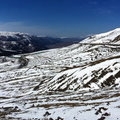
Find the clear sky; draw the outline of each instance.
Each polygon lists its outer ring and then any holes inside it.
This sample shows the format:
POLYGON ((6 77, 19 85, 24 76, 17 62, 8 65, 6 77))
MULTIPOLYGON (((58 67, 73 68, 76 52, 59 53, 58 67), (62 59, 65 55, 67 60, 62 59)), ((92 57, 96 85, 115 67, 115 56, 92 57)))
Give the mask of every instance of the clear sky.
POLYGON ((33 34, 41 35, 42 36, 46 36, 71 37, 71 36, 76 37, 84 36, 108 31, 118 27, 120 27, 120 0, 0 0, 0 31, 10 31, 25 32, 33 34))

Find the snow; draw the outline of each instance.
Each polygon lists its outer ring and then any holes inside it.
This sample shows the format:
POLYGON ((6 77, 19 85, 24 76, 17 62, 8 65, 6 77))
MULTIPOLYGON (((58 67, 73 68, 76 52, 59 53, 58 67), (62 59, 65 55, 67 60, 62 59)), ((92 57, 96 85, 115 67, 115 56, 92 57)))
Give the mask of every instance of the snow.
MULTIPOLYGON (((106 116, 106 120, 111 120, 119 118, 119 114, 120 110, 119 106, 120 100, 119 88, 120 86, 120 77, 115 77, 115 76, 120 70, 120 50, 115 46, 111 47, 110 45, 105 46, 101 45, 93 45, 89 44, 85 45, 81 45, 80 43, 104 43, 117 44, 113 42, 114 38, 120 35, 120 28, 119 28, 112 31, 92 36, 92 39, 88 38, 77 44, 62 48, 35 52, 33 53, 25 54, 25 56, 29 61, 28 65, 23 67, 24 68, 19 68, 19 62, 18 62, 20 55, 11 56, 6 58, 8 62, 0 63, 0 111, 2 107, 11 106, 17 106, 22 110, 19 112, 13 112, 5 117, 11 116, 15 118, 21 117, 22 119, 33 118, 45 118, 44 115, 47 110, 52 114, 46 118, 52 118, 55 119, 58 117, 64 118, 64 120, 72 120, 76 119, 95 120, 99 119, 105 112, 110 113, 110 116, 106 116), (110 82, 110 85, 105 85, 106 81, 110 76, 114 77, 114 83, 110 82), (106 111, 102 110, 102 112, 98 115, 95 114, 100 107, 104 107, 108 109, 106 111), (109 101, 110 105, 107 105, 109 101)), ((8 36, 17 34, 15 33, 0 33, 0 36, 4 35, 8 36)), ((116 42, 119 44, 119 41, 116 42)), ((2 56, 0 59, 2 60, 2 56)))
MULTIPOLYGON (((25 35, 25 33, 17 32, 12 32, 0 31, 0 36, 4 36, 9 37, 9 36, 14 37, 18 37, 16 36, 17 34, 21 35, 25 35)), ((27 32, 26 35, 28 35, 27 32)))
MULTIPOLYGON (((91 43, 107 43, 108 41, 108 43, 112 41, 113 39, 119 35, 120 35, 120 28, 117 28, 113 30, 108 32, 95 35, 92 36, 93 39, 90 39, 89 37, 83 41, 81 42, 83 42, 86 43, 84 42, 91 43)), ((120 42, 119 43, 120 45, 120 42)))

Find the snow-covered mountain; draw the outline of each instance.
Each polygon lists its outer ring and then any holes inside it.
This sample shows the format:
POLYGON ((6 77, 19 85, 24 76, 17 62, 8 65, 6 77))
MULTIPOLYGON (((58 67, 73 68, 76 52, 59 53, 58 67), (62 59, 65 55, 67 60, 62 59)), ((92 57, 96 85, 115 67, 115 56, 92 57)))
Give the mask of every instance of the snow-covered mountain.
POLYGON ((0 70, 0 116, 7 119, 20 118, 22 119, 35 118, 46 120, 90 120, 111 120, 115 120, 119 119, 120 105, 119 106, 120 100, 120 43, 120 28, 116 29, 106 33, 99 34, 89 37, 82 41, 76 44, 67 47, 55 49, 40 51, 32 53, 21 55, 16 55, 12 57, 1 57, 0 70))
POLYGON ((16 32, 0 32, 0 53, 1 57, 3 55, 10 55, 14 54, 23 53, 33 52, 35 48, 34 47, 32 43, 31 42, 31 36, 30 36, 27 34, 16 32))
POLYGON ((25 33, 13 32, 0 32, 0 56, 6 56, 10 55, 19 54, 28 53, 42 50, 46 50, 47 49, 61 47, 71 45, 73 43, 79 42, 82 38, 59 38, 45 37, 41 37, 30 35, 25 33))

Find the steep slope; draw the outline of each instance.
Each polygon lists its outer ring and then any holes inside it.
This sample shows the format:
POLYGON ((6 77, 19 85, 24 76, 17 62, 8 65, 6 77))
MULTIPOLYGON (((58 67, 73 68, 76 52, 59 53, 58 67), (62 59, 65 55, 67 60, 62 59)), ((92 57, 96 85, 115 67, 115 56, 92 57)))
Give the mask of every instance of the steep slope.
POLYGON ((50 84, 49 89, 52 90, 64 91, 67 90, 74 90, 74 91, 78 90, 82 90, 87 88, 91 90, 92 89, 96 89, 108 87, 114 87, 118 85, 119 85, 120 81, 120 55, 117 55, 119 56, 108 58, 110 59, 97 60, 99 61, 92 62, 87 65, 82 67, 82 66, 78 68, 73 68, 60 73, 53 78, 53 80, 48 84, 50 84))
POLYGON ((101 120, 99 119, 115 120, 119 119, 120 105, 119 107, 120 99, 120 92, 119 94, 120 86, 120 36, 120 29, 118 28, 109 32, 96 35, 88 38, 77 44, 72 45, 67 47, 56 49, 47 50, 21 55, 17 55, 9 57, 6 57, 5 62, 1 56, 0 71, 0 116, 7 119, 10 117, 14 118, 29 119, 36 118, 41 119, 45 119, 50 120, 50 118, 55 120, 59 120, 61 117, 65 120, 83 119, 90 120, 101 120), (90 115, 90 117, 87 116, 90 115))

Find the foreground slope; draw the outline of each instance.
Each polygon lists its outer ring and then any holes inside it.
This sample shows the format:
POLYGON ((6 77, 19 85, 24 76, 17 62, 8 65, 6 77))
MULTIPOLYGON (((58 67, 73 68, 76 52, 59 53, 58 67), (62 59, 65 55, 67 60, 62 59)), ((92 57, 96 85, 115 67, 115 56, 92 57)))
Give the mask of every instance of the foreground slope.
POLYGON ((16 56, 12 56, 7 58, 6 62, 0 64, 0 104, 0 113, 1 117, 8 119, 19 118, 24 119, 33 118, 48 119, 50 118, 59 120, 61 117, 65 120, 71 120, 78 119, 86 120, 90 119, 93 120, 102 119, 115 120, 119 119, 120 105, 119 107, 120 99, 119 87, 120 85, 120 28, 118 28, 109 32, 96 35, 90 37, 77 44, 68 47, 56 49, 42 51, 29 54, 24 54, 24 57, 16 56), (92 118, 88 118, 89 115, 92 118))

